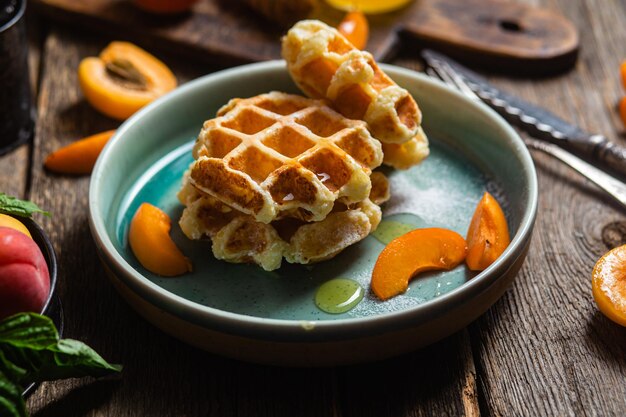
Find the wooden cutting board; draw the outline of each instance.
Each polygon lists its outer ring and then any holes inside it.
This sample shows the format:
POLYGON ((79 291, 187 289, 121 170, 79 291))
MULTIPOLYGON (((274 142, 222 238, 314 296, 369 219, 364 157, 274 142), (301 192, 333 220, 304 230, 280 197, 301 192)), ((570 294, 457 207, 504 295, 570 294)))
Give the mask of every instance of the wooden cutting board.
MULTIPOLYGON (((401 47, 417 54, 420 49, 427 47, 439 50, 469 65, 480 67, 495 72, 542 75, 564 71, 572 67, 576 60, 579 44, 576 28, 565 18, 556 12, 502 0, 416 0, 408 6, 394 13, 370 16, 370 38, 367 48, 379 60, 389 60, 401 47)), ((59 20, 104 32, 119 39, 129 39, 147 47, 158 47, 216 62, 224 66, 280 58, 280 37, 286 29, 259 16, 239 0, 200 0, 190 13, 177 16, 157 16, 146 13, 136 8, 127 0, 31 0, 30 5, 42 14, 59 20)), ((344 14, 322 3, 313 16, 335 26, 344 14)))

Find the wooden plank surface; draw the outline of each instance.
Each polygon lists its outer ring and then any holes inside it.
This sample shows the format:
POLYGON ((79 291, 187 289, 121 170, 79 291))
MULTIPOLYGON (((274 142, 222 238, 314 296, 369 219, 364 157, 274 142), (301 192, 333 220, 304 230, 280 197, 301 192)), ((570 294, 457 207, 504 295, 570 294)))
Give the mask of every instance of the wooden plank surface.
MULTIPOLYGON (((558 13, 518 3, 513 3, 500 0, 419 0, 395 12, 370 17, 371 22, 368 49, 377 59, 390 57, 404 39, 410 45, 441 48, 450 54, 474 65, 495 65, 504 71, 522 73, 556 73, 572 67, 578 48, 578 40, 575 28, 558 13)), ((262 17, 243 1, 200 0, 194 5, 189 13, 167 17, 147 13, 126 0, 35 0, 33 6, 46 15, 76 25, 100 29, 113 36, 121 33, 142 43, 151 43, 193 56, 230 63, 280 59, 280 39, 286 28, 262 17)), ((317 18, 335 26, 345 14, 320 1, 309 14, 303 13, 300 18, 317 18)), ((292 13, 288 20, 299 20, 292 13)), ((281 7, 273 7, 274 12, 281 7)))
MULTIPOLYGON (((48 152, 79 137, 117 126, 116 122, 99 115, 84 102, 77 86, 75 69, 81 57, 98 52, 111 38, 54 28, 46 37, 42 58, 42 77, 38 103, 39 121, 29 178, 23 165, 17 176, 9 161, 25 162, 25 157, 12 155, 0 160, 0 185, 6 188, 18 183, 17 192, 30 184, 28 192, 35 202, 53 212, 53 218, 42 222, 54 241, 60 261, 60 294, 65 309, 66 336, 84 340, 109 360, 126 364, 122 377, 96 381, 85 379, 46 383, 27 401, 33 416, 399 416, 455 415, 484 416, 571 415, 626 416, 626 330, 609 322, 596 310, 590 291, 590 271, 598 257, 608 249, 601 236, 609 223, 625 221, 625 212, 610 202, 588 182, 543 154, 535 154, 540 186, 539 214, 529 256, 512 289, 492 308, 466 330, 425 349, 400 357, 371 364, 329 369, 291 369, 252 365, 207 354, 166 336, 139 317, 118 296, 108 282, 98 262, 87 224, 88 177, 75 178, 52 175, 42 170, 41 163, 48 152)), ((545 105, 560 116, 626 144, 626 136, 615 109, 615 101, 622 95, 617 68, 626 55, 626 4, 618 0, 522 0, 526 3, 547 6, 566 14, 581 29, 582 55, 575 72, 545 80, 513 80, 502 77, 492 78, 495 83, 531 101, 545 105)), ((182 81, 215 69, 172 58, 164 57, 182 81)), ((419 67, 409 49, 397 63, 415 68, 419 67)), ((615 227, 614 241, 624 238, 615 227)))
MULTIPOLYGON (((602 239, 602 231, 610 223, 625 220, 625 212, 580 176, 546 155, 534 153, 539 178, 540 196, 539 210, 533 240, 527 260, 512 289, 492 308, 470 328, 479 375, 479 390, 489 416, 529 415, 626 416, 626 329, 615 325, 598 312, 591 295, 591 271, 598 258, 608 249, 602 239)), ((624 145, 624 127, 615 108, 618 98, 625 94, 619 79, 619 65, 626 56, 626 3, 622 1, 588 0, 584 1, 547 0, 539 2, 562 11, 581 28, 581 54, 576 70, 559 78, 531 81, 512 81, 499 77, 494 82, 531 101, 544 105, 566 120, 574 121, 587 130, 604 134, 624 145)))

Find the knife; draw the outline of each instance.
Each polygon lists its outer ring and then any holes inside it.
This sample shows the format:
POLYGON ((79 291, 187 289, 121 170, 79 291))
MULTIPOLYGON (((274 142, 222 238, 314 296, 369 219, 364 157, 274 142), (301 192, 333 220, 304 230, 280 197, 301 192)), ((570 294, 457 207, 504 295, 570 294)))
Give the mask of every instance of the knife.
POLYGON ((549 111, 536 105, 532 104, 492 86, 481 76, 442 54, 429 50, 423 50, 422 56, 428 66, 436 68, 446 65, 462 78, 470 89, 484 102, 505 118, 509 122, 536 138, 549 141, 561 147, 605 166, 626 177, 626 148, 609 141, 606 137, 600 134, 591 134, 572 124, 563 120, 549 111))

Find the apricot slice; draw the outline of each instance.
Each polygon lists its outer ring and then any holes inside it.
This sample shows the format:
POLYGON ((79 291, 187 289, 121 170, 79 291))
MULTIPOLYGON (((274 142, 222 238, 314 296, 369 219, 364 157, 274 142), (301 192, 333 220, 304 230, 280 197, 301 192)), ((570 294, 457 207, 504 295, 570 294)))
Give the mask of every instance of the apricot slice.
POLYGON ((508 227, 506 219, 502 209, 495 198, 489 193, 485 192, 478 204, 472 218, 467 234, 468 254, 467 252, 466 263, 470 270, 479 271, 484 270, 496 260, 504 251, 510 243, 510 239, 508 227))
POLYGON ((356 11, 352 11, 347 14, 337 27, 338 31, 351 43, 358 49, 363 50, 366 46, 369 34, 369 25, 366 17, 362 12, 356 11))
POLYGON ((26 235, 31 238, 32 237, 27 227, 21 222, 17 219, 11 216, 4 214, 0 213, 0 227, 5 227, 13 229, 18 231, 26 235))
POLYGON ((425 228, 411 231, 391 241, 380 254, 374 267, 371 282, 371 288, 375 295, 383 301, 407 291, 409 280, 421 272, 436 270, 449 270, 455 267, 465 259, 467 249, 465 239, 456 232, 441 228, 425 228))
POLYGON ((129 242, 132 252, 144 268, 158 275, 165 276, 174 276, 183 274, 192 270, 191 261, 182 254, 169 235, 171 228, 171 221, 168 215, 158 208, 148 203, 142 203, 131 221, 129 233, 129 242))
POLYGON ((592 292, 596 303, 600 311, 611 320, 622 326, 626 327, 626 245, 613 249, 600 258, 596 264, 592 273, 592 292))
POLYGON ((112 42, 101 53, 99 57, 89 57, 82 60, 79 66, 78 75, 80 86, 88 102, 99 111, 108 116, 120 120, 124 120, 151 101, 175 88, 177 84, 176 78, 167 66, 152 55, 131 43, 125 42, 112 42))
POLYGON ((72 174, 90 174, 100 153, 116 130, 110 130, 90 136, 72 143, 55 151, 49 155, 44 162, 44 165, 48 170, 59 173, 72 174))

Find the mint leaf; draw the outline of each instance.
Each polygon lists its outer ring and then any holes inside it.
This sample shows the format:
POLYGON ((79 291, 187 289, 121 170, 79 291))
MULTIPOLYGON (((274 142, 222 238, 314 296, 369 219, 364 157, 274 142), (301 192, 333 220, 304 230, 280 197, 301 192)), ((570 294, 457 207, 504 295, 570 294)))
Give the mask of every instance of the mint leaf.
POLYGON ((21 313, 6 318, 0 322, 0 344, 4 343, 17 347, 27 347, 31 349, 44 349, 55 343, 59 340, 59 336, 54 324, 51 319, 46 316, 33 313, 21 313))
POLYGON ((29 218, 35 213, 41 213, 50 217, 50 213, 41 209, 33 202, 21 200, 17 198, 0 192, 0 213, 29 218))
POLYGON ((119 365, 112 365, 107 362, 91 348, 82 342, 70 339, 62 339, 54 346, 52 346, 42 354, 43 361, 41 366, 33 377, 33 381, 53 380, 88 376, 97 377, 105 376, 114 373, 120 372, 123 368, 119 365))
POLYGON ((28 415, 22 395, 23 389, 6 376, 1 370, 0 372, 0 417, 27 417, 28 415))
POLYGON ((91 376, 98 377, 121 371, 122 367, 118 365, 112 365, 107 362, 92 349, 83 343, 72 339, 60 339, 54 324, 48 317, 33 313, 21 313, 0 321, 0 371, 5 369, 8 376, 13 377, 14 382, 26 383, 75 377, 91 376), (11 363, 14 367, 4 364, 6 362, 11 363), (19 372, 20 368, 26 372, 19 372))
POLYGON ((69 339, 60 339, 57 329, 51 319, 45 316, 33 313, 20 313, 0 321, 0 417, 29 417, 22 396, 22 385, 34 382, 74 377, 92 376, 97 377, 121 371, 121 365, 111 365, 92 349, 80 341, 69 339))
POLYGON ((27 370, 16 365, 6 358, 6 357, 2 351, 0 351, 0 373, 2 373, 13 381, 18 381, 24 378, 27 373, 27 370))

